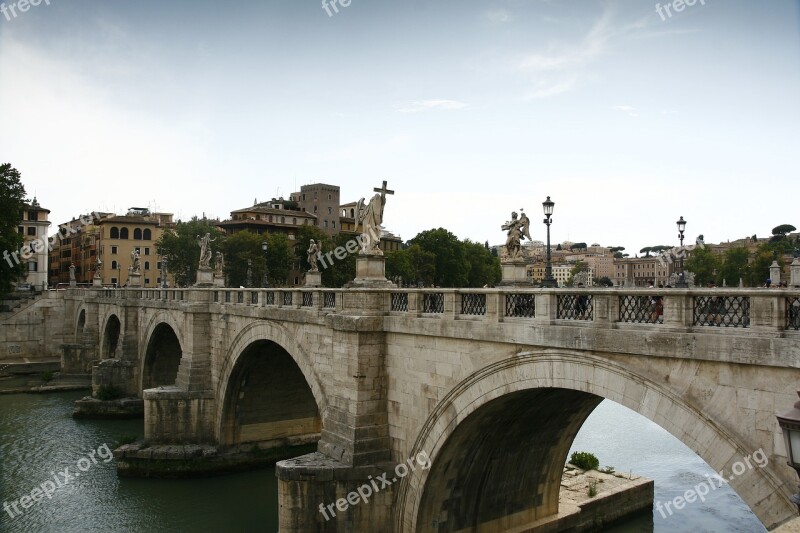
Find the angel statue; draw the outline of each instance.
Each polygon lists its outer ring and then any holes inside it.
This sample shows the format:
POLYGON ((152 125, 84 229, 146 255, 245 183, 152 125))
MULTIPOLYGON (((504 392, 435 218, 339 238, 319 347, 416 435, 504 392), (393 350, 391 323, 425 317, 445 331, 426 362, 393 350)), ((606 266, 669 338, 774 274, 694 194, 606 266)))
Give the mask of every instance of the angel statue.
POLYGON ((131 263, 130 272, 134 274, 140 274, 140 257, 138 249, 134 249, 131 254, 132 261, 131 263))
POLYGON ((355 214, 356 224, 362 226, 363 232, 360 236, 360 244, 361 248, 360 255, 384 255, 379 247, 383 218, 384 209, 387 194, 394 194, 394 192, 386 188, 387 182, 383 181, 382 188, 374 188, 375 194, 370 201, 369 204, 365 204, 364 197, 360 199, 357 205, 355 214))
POLYGON ((201 251, 200 256, 199 269, 204 270, 210 270, 210 263, 212 256, 211 248, 209 244, 217 239, 210 239, 210 233, 206 233, 203 237, 197 236, 197 241, 200 247, 201 251))
POLYGON ((311 239, 309 245, 307 252, 307 260, 311 268, 310 268, 309 272, 318 272, 317 258, 321 252, 320 246, 316 243, 314 239, 311 239))
POLYGON ((520 258, 521 248, 521 241, 525 238, 532 240, 529 229, 530 221, 522 210, 521 215, 518 219, 518 214, 514 211, 511 215, 511 219, 501 226, 502 229, 507 231, 506 251, 503 259, 514 260, 520 258))

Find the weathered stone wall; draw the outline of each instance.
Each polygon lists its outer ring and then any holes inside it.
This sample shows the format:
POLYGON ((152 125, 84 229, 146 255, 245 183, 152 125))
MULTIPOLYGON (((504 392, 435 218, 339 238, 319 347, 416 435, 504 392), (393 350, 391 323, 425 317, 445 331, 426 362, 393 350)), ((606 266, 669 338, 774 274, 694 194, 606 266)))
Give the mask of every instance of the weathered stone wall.
POLYGON ((9 316, 0 317, 0 365, 5 361, 27 359, 33 361, 38 360, 57 359, 61 357, 60 344, 69 341, 65 337, 65 302, 58 292, 50 291, 44 293, 9 316))

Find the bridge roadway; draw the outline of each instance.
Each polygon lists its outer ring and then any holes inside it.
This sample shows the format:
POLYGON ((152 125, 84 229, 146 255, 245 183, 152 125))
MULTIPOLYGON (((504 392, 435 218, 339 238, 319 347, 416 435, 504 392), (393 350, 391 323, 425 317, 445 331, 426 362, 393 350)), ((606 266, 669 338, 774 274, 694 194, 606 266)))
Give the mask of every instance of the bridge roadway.
POLYGON ((510 289, 452 289, 301 289, 69 290, 60 293, 66 338, 74 341, 71 363, 100 359, 93 367, 95 387, 112 385, 145 400, 145 438, 149 445, 204 444, 223 449, 293 445, 318 441, 317 453, 278 463, 281 531, 480 531, 543 526, 557 516, 560 472, 575 434, 601 399, 608 398, 654 421, 698 453, 713 469, 730 473, 733 464, 761 449, 770 460, 765 468, 751 468, 729 480, 735 490, 769 529, 797 514, 789 499, 798 476, 786 464, 786 452, 775 414, 796 402, 800 362, 799 291, 758 289, 510 289), (364 503, 324 521, 317 506, 340 499, 387 468, 424 452, 433 461, 430 469, 416 469, 364 503))

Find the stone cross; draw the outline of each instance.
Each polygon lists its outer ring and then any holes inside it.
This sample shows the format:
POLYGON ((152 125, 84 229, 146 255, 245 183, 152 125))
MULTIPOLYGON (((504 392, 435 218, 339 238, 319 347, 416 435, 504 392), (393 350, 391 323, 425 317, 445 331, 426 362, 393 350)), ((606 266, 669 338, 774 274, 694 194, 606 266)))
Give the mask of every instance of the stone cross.
POLYGON ((387 181, 384 180, 382 183, 382 187, 380 188, 374 188, 374 192, 378 192, 381 193, 382 200, 386 201, 385 200, 385 197, 388 193, 389 195, 393 195, 396 193, 392 190, 388 190, 387 187, 387 181))

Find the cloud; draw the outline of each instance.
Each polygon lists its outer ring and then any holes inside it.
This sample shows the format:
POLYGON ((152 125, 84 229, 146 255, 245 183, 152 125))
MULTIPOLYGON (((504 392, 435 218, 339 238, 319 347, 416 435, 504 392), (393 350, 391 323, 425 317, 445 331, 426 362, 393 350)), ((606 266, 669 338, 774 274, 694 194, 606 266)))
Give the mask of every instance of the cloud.
POLYGON ((441 99, 430 99, 432 100, 415 101, 394 105, 396 111, 402 113, 415 113, 428 110, 439 110, 446 111, 459 110, 468 107, 468 104, 460 101, 441 99))
POLYGON ((613 110, 628 114, 630 116, 635 118, 639 116, 639 115, 635 107, 624 105, 617 105, 612 108, 613 110))
POLYGON ((489 21, 496 24, 500 24, 510 22, 512 19, 511 13, 505 9, 497 9, 486 12, 486 16, 489 21))
POLYGON ((538 83, 534 89, 525 96, 525 100, 540 99, 549 97, 571 91, 575 84, 575 79, 551 83, 543 82, 538 83))

